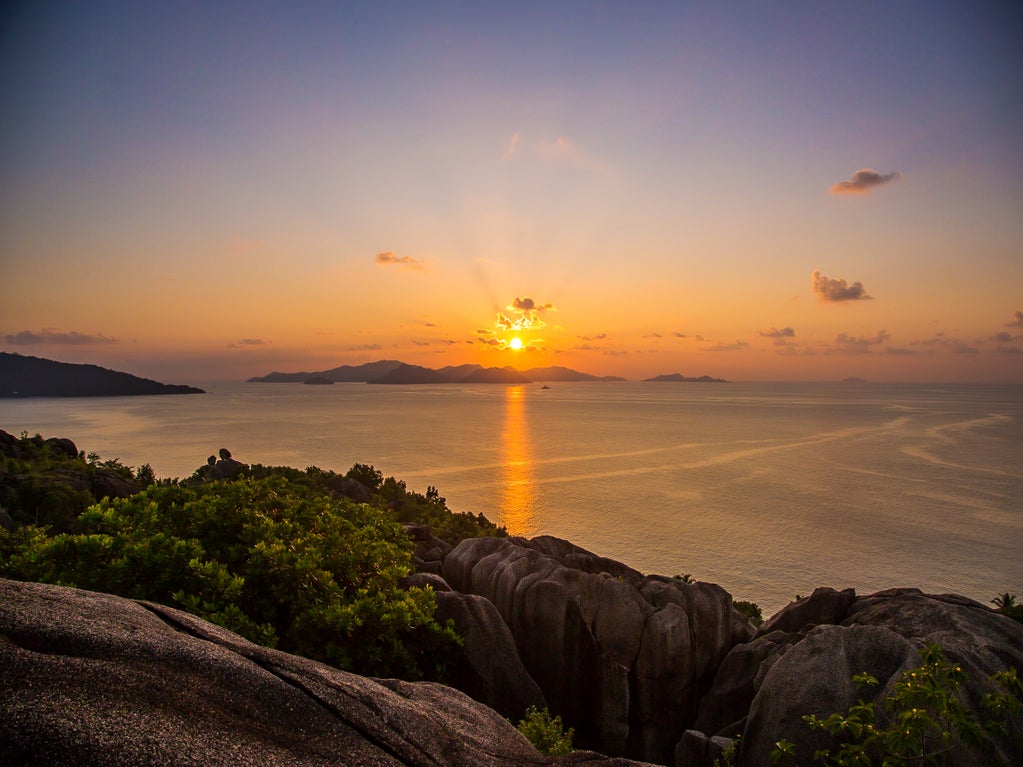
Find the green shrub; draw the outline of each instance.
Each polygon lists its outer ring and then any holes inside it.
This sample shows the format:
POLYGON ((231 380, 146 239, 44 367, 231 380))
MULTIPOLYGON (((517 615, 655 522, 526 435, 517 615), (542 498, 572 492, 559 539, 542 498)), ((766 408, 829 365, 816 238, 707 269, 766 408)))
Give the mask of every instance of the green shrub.
POLYGON ((459 640, 450 625, 440 626, 434 618, 435 597, 431 589, 400 589, 397 582, 410 572, 412 543, 401 527, 378 508, 306 493, 279 477, 191 485, 157 484, 125 500, 106 500, 89 508, 78 520, 80 532, 51 535, 44 529, 30 527, 8 536, 1 547, 0 573, 8 577, 67 585, 177 606, 257 641, 367 675, 442 678, 459 640))
POLYGON ((564 729, 562 720, 559 715, 552 718, 548 709, 538 710, 535 706, 531 706, 517 726, 518 731, 526 737, 540 753, 554 756, 567 754, 572 751, 572 740, 574 736, 574 728, 564 729))
POLYGON ((755 626, 760 626, 763 622, 763 618, 762 611, 759 605, 751 601, 737 600, 733 602, 733 607, 739 612, 749 619, 755 626))

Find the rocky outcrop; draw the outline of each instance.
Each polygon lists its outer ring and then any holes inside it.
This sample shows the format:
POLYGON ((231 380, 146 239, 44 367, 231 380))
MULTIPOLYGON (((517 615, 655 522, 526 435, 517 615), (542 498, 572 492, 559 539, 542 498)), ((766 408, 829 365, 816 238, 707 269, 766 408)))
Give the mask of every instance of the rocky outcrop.
POLYGON ((460 657, 450 680, 453 686, 494 709, 512 721, 520 721, 529 707, 546 708, 547 704, 540 689, 522 664, 512 635, 493 604, 482 596, 456 593, 439 575, 418 573, 407 580, 409 586, 430 587, 434 589, 437 601, 436 617, 440 622, 453 621, 456 630, 463 641, 460 657))
POLYGON ((482 595, 492 602, 511 631, 526 669, 539 685, 551 708, 575 728, 578 742, 606 753, 629 756, 667 764, 673 760, 675 745, 695 719, 699 702, 725 655, 735 644, 749 640, 754 630, 732 609, 730 596, 717 585, 643 575, 615 561, 604 559, 562 540, 543 536, 532 540, 489 538, 463 540, 443 561, 443 578, 460 592, 482 595))
POLYGON ((844 620, 856 597, 854 589, 847 589, 840 591, 827 587, 822 587, 814 590, 810 597, 799 599, 787 606, 763 623, 758 630, 758 637, 777 631, 794 632, 824 624, 837 624, 844 620))
POLYGON ((0 580, 0 714, 5 726, 0 742, 0 763, 25 766, 44 765, 127 767, 166 765, 274 766, 381 765, 521 767, 531 765, 586 765, 590 767, 624 767, 637 764, 581 751, 559 758, 543 757, 500 715, 459 692, 437 684, 368 679, 256 645, 187 614, 166 607, 67 588, 0 580))
POLYGON ((414 564, 417 571, 437 574, 441 574, 443 560, 453 548, 449 543, 434 535, 429 525, 407 524, 403 527, 414 543, 414 564))
MULTIPOLYGON (((960 698, 975 708, 985 694, 995 691, 989 676, 1012 667, 1023 670, 1023 626, 971 600, 952 595, 926 595, 915 589, 897 589, 857 598, 851 590, 818 589, 813 596, 790 605, 766 623, 753 641, 735 646, 720 666, 712 688, 702 702, 694 730, 679 744, 677 765, 711 765, 710 750, 701 762, 698 756, 713 736, 743 735, 739 765, 768 765, 774 744, 783 737, 798 744, 797 763, 811 763, 814 750, 832 745, 827 735, 810 730, 802 720, 804 714, 826 715, 844 711, 862 697, 883 703, 901 672, 920 666, 919 651, 927 642, 941 645, 947 657, 967 671, 960 698), (881 683, 870 693, 856 689, 851 677, 862 672, 870 673, 881 683)), ((950 765, 1023 763, 1023 743, 1009 736, 997 739, 994 752, 959 749, 948 756, 950 765)))

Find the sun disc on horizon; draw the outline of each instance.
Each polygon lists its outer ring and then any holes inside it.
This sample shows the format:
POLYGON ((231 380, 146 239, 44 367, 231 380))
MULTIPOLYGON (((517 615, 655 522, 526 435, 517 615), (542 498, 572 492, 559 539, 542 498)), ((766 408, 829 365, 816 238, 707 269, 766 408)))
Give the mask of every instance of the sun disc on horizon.
POLYGON ((517 337, 513 337, 509 342, 509 348, 516 350, 520 350, 523 346, 521 339, 517 337))

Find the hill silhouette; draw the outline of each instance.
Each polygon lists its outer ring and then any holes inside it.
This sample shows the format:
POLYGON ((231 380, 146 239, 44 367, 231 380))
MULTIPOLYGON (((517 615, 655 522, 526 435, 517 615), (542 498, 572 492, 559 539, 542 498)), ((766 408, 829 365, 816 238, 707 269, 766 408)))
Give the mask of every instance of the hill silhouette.
POLYGON ((0 397, 74 397, 182 394, 198 394, 205 393, 202 389, 183 385, 170 385, 89 364, 66 363, 37 357, 0 352, 0 397))

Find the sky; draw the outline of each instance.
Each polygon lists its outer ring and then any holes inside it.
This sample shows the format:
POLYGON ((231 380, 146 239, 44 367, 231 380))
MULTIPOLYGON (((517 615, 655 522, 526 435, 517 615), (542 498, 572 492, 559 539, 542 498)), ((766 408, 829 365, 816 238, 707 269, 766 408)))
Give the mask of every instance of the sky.
POLYGON ((634 379, 675 372, 752 381, 827 381, 855 377, 881 381, 1023 383, 1023 8, 1016 2, 386 2, 48 2, 4 3, 0 21, 0 351, 106 366, 173 383, 216 381, 393 359, 435 368, 466 363, 523 368, 553 365, 634 379))

